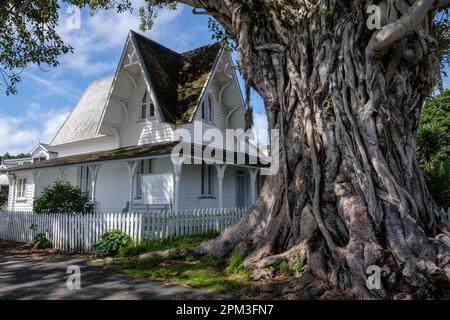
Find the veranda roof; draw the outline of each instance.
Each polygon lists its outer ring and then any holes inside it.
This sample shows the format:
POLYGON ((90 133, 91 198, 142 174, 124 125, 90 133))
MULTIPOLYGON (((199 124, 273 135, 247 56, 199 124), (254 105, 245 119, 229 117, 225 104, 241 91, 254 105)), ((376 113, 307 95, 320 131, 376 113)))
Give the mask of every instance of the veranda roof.
POLYGON ((43 168, 64 166, 76 164, 90 163, 94 162, 123 159, 169 154, 173 148, 179 142, 175 141, 162 143, 127 147, 110 150, 67 156, 60 157, 48 160, 40 161, 15 167, 10 169, 2 170, 5 171, 17 171, 43 168))
MULTIPOLYGON (((89 153, 69 156, 65 156, 18 166, 4 170, 0 170, 0 172, 10 172, 27 170, 65 166, 98 162, 115 160, 139 158, 163 155, 170 155, 173 148, 181 142, 178 141, 160 143, 128 147, 89 153)), ((260 162, 259 157, 256 163, 251 162, 248 154, 244 154, 234 151, 232 160, 234 164, 256 167, 267 167, 268 165, 260 162), (244 155, 244 163, 239 163, 238 159, 244 155)), ((202 153, 206 146, 191 144, 191 153, 190 158, 195 158, 199 151, 202 153)), ((226 163, 230 160, 227 156, 227 151, 223 149, 223 162, 226 163)))

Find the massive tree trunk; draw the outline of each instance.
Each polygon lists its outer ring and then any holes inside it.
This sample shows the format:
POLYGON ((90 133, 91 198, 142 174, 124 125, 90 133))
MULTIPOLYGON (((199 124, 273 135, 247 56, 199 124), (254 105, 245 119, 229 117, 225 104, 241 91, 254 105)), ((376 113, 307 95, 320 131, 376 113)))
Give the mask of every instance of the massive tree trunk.
POLYGON ((307 267, 294 288, 300 292, 307 290, 317 297, 330 297, 330 292, 361 298, 411 298, 437 297, 450 287, 450 233, 447 223, 429 194, 415 154, 415 140, 421 106, 433 87, 439 69, 433 19, 440 2, 431 0, 409 1, 380 1, 383 30, 368 30, 366 9, 370 1, 347 1, 333 0, 311 1, 232 1, 199 1, 185 1, 212 14, 237 41, 241 69, 247 82, 261 94, 264 100, 270 127, 281 130, 281 166, 278 174, 268 177, 256 203, 244 219, 228 229, 218 238, 199 247, 197 252, 210 255, 230 254, 236 247, 246 254, 245 265, 252 268, 261 268, 302 255, 307 267), (368 267, 373 265, 381 268, 382 289, 369 290, 366 284, 368 267))

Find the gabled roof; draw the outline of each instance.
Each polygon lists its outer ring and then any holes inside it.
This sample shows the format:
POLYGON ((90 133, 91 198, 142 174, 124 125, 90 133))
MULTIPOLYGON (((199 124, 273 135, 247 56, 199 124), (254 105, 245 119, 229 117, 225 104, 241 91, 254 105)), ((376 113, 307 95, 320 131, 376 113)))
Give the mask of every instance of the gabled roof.
POLYGON ((106 78, 94 81, 89 85, 76 106, 66 120, 50 144, 51 146, 64 144, 77 141, 101 137, 102 135, 97 134, 97 129, 98 125, 101 120, 106 101, 113 81, 113 76, 111 76, 106 78))
POLYGON ((48 144, 42 143, 40 143, 34 147, 31 151, 30 154, 32 154, 39 148, 40 148, 46 152, 51 153, 57 153, 53 151, 52 152, 50 145, 48 144))
POLYGON ((200 100, 203 89, 206 85, 221 51, 222 46, 218 43, 205 46, 186 52, 179 54, 143 36, 132 31, 131 35, 143 61, 144 66, 149 77, 157 98, 164 117, 164 121, 172 123, 184 123, 190 121, 192 114, 200 100))

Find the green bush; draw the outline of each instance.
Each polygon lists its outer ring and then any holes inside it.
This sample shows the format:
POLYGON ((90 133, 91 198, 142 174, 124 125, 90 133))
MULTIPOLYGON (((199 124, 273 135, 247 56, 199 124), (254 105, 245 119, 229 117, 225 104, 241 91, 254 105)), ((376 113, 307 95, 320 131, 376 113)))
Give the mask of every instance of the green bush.
POLYGON ((60 213, 73 214, 92 213, 94 210, 94 206, 90 201, 88 195, 80 190, 80 188, 72 186, 69 182, 63 182, 58 180, 51 186, 45 187, 42 193, 34 199, 33 206, 33 211, 37 213, 60 213))
POLYGON ((0 209, 5 208, 7 204, 8 196, 5 192, 0 192, 0 209))
POLYGON ((294 271, 287 261, 283 261, 279 263, 277 268, 280 273, 286 276, 292 276, 294 275, 294 271))
POLYGON ((40 233, 35 236, 33 244, 35 248, 40 249, 45 249, 50 248, 52 247, 52 243, 50 241, 47 237, 45 233, 40 233))
POLYGON ((95 243, 92 248, 94 254, 98 257, 114 256, 118 254, 121 249, 127 246, 131 243, 131 239, 128 235, 123 232, 119 230, 113 230, 104 234, 99 242, 95 243))
POLYGON ((427 101, 422 110, 420 124, 417 135, 416 144, 417 155, 420 165, 423 169, 429 191, 438 205, 445 208, 450 207, 450 109, 450 90, 444 90, 442 93, 431 98, 427 101))

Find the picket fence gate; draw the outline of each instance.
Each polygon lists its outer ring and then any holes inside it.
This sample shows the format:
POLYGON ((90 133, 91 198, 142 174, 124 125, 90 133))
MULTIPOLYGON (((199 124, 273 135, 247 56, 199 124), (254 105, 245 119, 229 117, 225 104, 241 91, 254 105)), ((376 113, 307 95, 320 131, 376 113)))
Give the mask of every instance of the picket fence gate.
POLYGON ((211 209, 196 209, 177 212, 159 211, 144 213, 102 213, 78 215, 58 214, 38 214, 27 212, 0 211, 0 239, 4 240, 27 243, 32 243, 37 233, 45 233, 55 249, 77 253, 89 253, 94 243, 98 242, 105 233, 112 230, 121 230, 130 236, 135 242, 139 243, 144 239, 161 240, 171 237, 186 236, 203 233, 214 230, 220 232, 230 225, 235 223, 245 215, 247 208, 215 208, 211 209))

